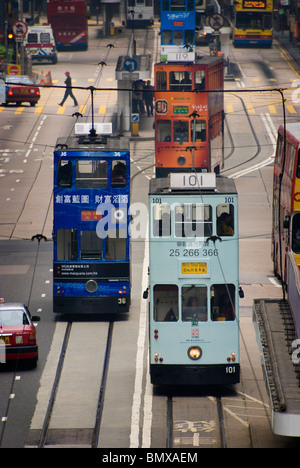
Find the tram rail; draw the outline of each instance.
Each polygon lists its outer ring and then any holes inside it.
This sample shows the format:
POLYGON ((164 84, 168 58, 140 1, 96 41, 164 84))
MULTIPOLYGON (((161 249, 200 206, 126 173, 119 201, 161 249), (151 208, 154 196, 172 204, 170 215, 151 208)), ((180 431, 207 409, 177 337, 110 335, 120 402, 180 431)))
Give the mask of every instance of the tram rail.
MULTIPOLYGON (((71 413, 73 404, 74 409, 77 413, 78 427, 65 428, 58 424, 57 414, 64 411, 62 404, 65 398, 59 399, 59 392, 63 379, 66 379, 72 369, 70 369, 70 361, 67 363, 66 357, 72 333, 73 322, 69 321, 66 325, 65 331, 61 345, 54 379, 52 385, 46 413, 45 413, 41 430, 31 429, 26 447, 48 448, 46 447, 74 447, 97 448, 101 427, 105 393, 110 359, 113 333, 113 322, 109 322, 107 325, 105 344, 102 348, 102 353, 98 356, 90 356, 90 352, 86 354, 87 358, 92 359, 94 358, 97 363, 92 369, 98 368, 98 376, 94 374, 90 376, 98 382, 98 393, 97 398, 89 399, 88 395, 80 394, 80 383, 78 394, 74 393, 74 388, 70 389, 70 393, 67 398, 74 398, 71 405, 67 404, 71 413), (94 417, 90 416, 90 420, 94 419, 94 423, 91 427, 81 428, 81 420, 86 419, 86 406, 83 404, 77 405, 78 397, 82 403, 88 397, 94 417)), ((77 369, 78 377, 80 381, 80 374, 84 374, 87 363, 84 358, 77 369)), ((92 321, 89 325, 92 329, 95 325, 92 321)), ((89 382, 86 380, 86 386, 88 390, 89 382)))

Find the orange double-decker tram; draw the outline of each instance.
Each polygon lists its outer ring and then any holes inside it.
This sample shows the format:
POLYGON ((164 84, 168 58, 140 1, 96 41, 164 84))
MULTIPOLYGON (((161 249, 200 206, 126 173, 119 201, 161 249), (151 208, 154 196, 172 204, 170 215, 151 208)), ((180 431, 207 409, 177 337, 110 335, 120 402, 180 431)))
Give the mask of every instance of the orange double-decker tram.
POLYGON ((224 61, 223 57, 210 56, 199 59, 193 63, 177 63, 173 62, 159 63, 155 65, 155 155, 156 177, 166 177, 171 172, 194 170, 200 172, 219 172, 224 163, 223 98, 224 76, 224 61))

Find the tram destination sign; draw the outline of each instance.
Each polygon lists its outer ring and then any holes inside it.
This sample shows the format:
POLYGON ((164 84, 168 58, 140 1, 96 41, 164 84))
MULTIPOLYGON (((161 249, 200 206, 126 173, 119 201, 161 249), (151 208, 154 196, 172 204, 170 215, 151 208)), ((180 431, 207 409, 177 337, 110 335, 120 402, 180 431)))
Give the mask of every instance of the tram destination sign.
POLYGON ((170 188, 174 190, 195 190, 206 189, 211 190, 216 189, 216 173, 170 173, 170 188))

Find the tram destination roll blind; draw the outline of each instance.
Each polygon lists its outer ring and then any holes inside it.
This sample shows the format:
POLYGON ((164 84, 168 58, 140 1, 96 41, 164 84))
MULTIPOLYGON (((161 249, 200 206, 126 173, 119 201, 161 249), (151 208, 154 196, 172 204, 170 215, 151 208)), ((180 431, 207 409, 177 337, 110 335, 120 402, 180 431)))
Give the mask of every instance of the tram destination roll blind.
POLYGON ((170 173, 170 185, 171 189, 182 190, 216 189, 216 173, 170 173))

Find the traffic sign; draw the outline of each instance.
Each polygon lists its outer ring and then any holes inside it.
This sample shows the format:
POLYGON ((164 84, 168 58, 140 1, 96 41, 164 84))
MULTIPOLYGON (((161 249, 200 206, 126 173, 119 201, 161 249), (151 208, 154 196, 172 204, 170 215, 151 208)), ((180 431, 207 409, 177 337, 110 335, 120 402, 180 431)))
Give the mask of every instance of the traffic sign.
POLYGON ((124 67, 126 71, 132 72, 136 70, 138 65, 136 60, 132 58, 127 58, 124 63, 124 67))
POLYGON ((25 37, 26 33, 27 33, 28 27, 26 23, 23 21, 19 20, 14 23, 13 22, 12 29, 13 33, 16 38, 21 38, 25 37))
POLYGON ((21 73, 21 66, 17 64, 8 64, 7 67, 7 74, 10 75, 20 75, 21 73))
POLYGON ((210 15, 208 20, 209 24, 214 30, 218 30, 222 28, 224 26, 225 22, 225 18, 222 14, 216 13, 212 13, 214 14, 210 15))

